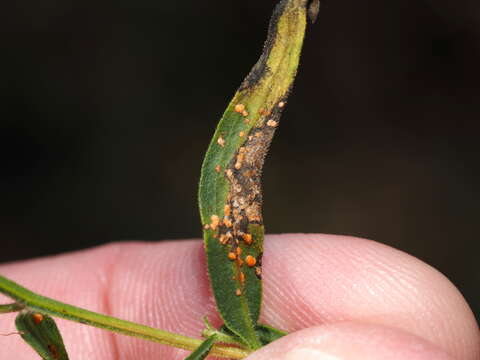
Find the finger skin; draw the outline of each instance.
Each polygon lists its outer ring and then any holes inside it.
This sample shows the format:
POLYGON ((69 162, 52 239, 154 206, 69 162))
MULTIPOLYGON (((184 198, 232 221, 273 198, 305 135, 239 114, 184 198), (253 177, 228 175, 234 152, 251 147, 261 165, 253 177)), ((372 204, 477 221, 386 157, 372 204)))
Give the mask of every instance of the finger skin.
MULTIPOLYGON (((408 333, 441 349, 456 359, 479 360, 478 328, 471 312, 461 295, 445 277, 429 266, 404 253, 372 241, 341 236, 288 234, 267 237, 263 267, 265 291, 262 321, 290 332, 317 326, 324 327, 347 321, 364 323, 396 329, 408 333)), ((216 312, 207 277, 202 243, 198 240, 156 243, 133 243, 113 244, 70 254, 0 266, 0 273, 41 294, 85 308, 159 328, 192 336, 198 337, 202 329, 202 317, 206 315, 217 325, 221 323, 216 312)), ((182 359, 186 352, 161 345, 59 320, 59 325, 72 358, 103 359, 182 359)), ((2 352, 15 354, 15 359, 24 360, 36 358, 17 336, 0 337, 2 352)), ((13 315, 1 315, 0 320, 0 334, 13 331, 13 315)))
POLYGON ((379 325, 355 322, 340 322, 322 326, 310 328, 293 333, 261 349, 250 356, 246 360, 334 360, 431 360, 454 360, 453 358, 426 340, 398 329, 379 325))
POLYGON ((276 255, 265 257, 264 265, 268 269, 264 276, 266 285, 264 315, 270 324, 291 331, 313 326, 351 320, 360 321, 399 328, 430 341, 458 359, 480 359, 478 328, 473 315, 461 294, 443 275, 428 265, 405 253, 370 240, 340 236, 294 235, 290 234, 287 239, 275 237, 269 241, 267 250, 276 255))

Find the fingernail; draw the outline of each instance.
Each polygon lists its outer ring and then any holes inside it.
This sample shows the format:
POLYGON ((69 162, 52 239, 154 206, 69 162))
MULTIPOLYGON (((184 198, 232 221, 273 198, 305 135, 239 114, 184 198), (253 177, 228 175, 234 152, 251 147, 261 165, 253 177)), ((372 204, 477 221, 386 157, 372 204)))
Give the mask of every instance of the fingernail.
POLYGON ((281 360, 343 360, 336 356, 331 355, 315 349, 309 348, 298 348, 292 350, 288 352, 283 356, 281 360))

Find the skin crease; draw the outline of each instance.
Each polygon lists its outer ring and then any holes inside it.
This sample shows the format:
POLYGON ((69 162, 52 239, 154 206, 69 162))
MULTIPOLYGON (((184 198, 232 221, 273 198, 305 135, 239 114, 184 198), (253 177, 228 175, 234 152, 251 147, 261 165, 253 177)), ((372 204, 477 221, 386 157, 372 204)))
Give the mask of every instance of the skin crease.
MULTIPOLYGON (((480 360, 478 327, 471 311, 456 288, 439 272, 415 258, 402 252, 372 241, 344 236, 289 234, 267 236, 263 261, 265 296, 261 321, 293 333, 249 356, 251 360, 268 359, 373 359, 417 360, 430 359, 480 360)), ((198 337, 202 327, 202 317, 207 315, 216 326, 220 324, 209 288, 202 243, 198 241, 156 243, 117 243, 59 256, 1 265, 0 273, 41 294, 85 308, 182 334, 198 337)), ((183 359, 187 352, 158 344, 111 333, 63 320, 57 320, 71 358, 95 360, 122 359, 183 359)), ((10 354, 18 360, 32 360, 37 356, 17 335, 0 337, 1 354, 10 354)), ((0 335, 14 331, 13 314, 0 315, 0 335)), ((0 295, 0 304, 9 300, 0 295)))

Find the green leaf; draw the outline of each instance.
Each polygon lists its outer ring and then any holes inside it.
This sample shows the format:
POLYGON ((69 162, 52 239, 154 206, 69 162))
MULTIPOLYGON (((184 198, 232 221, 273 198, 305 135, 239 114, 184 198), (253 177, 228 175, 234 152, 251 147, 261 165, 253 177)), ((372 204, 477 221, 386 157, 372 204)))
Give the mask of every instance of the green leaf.
POLYGON ((53 318, 45 314, 28 310, 24 310, 17 315, 16 320, 16 326, 22 337, 41 357, 44 360, 68 360, 68 357, 62 338, 53 318))
POLYGON ((287 335, 287 333, 269 326, 268 325, 258 324, 256 328, 257 335, 262 343, 263 347, 264 346, 286 335, 287 335))
POLYGON ((214 328, 209 322, 207 318, 204 318, 205 326, 204 330, 202 332, 202 336, 206 338, 212 336, 216 336, 216 342, 227 344, 234 344, 241 347, 245 347, 245 343, 237 335, 232 332, 224 325, 219 329, 214 328))
POLYGON ((212 335, 203 342, 202 343, 197 349, 188 356, 185 360, 202 360, 206 358, 209 354, 214 344, 216 339, 216 335, 212 335))
POLYGON ((202 169, 199 190, 199 204, 210 279, 218 310, 227 327, 252 349, 258 349, 262 344, 255 329, 259 317, 262 298, 261 269, 261 260, 263 253, 264 228, 261 210, 262 198, 260 181, 264 158, 278 123, 296 74, 306 26, 307 0, 283 0, 276 6, 271 20, 267 39, 262 55, 238 90, 219 123, 205 157, 202 169))
MULTIPOLYGON (((255 331, 263 347, 264 346, 288 334, 287 332, 277 329, 267 325, 261 324, 257 324, 255 327, 255 331)), ((235 342, 239 342, 242 343, 241 339, 240 339, 230 330, 226 326, 222 326, 217 332, 217 339, 223 342, 224 341, 220 340, 222 336, 227 339, 231 339, 235 342)), ((227 343, 229 341, 225 341, 227 343)))

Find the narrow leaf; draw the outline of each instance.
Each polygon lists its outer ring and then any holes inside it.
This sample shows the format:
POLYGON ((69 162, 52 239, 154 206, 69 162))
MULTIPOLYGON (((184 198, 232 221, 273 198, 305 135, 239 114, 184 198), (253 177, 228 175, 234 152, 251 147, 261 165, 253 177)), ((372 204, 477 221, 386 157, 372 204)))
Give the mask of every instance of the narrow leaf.
POLYGON ((287 335, 287 333, 269 326, 268 325, 258 324, 256 327, 256 331, 259 338, 263 346, 264 346, 286 335, 287 335))
MULTIPOLYGON (((267 325, 261 324, 257 324, 255 327, 255 332, 263 347, 264 346, 288 334, 287 332, 277 329, 267 325)), ((221 336, 224 336, 238 342, 240 339, 230 330, 226 326, 222 326, 217 332, 217 338, 219 341, 221 336)))
POLYGON ((44 360, 68 360, 68 357, 62 338, 54 320, 48 315, 28 310, 24 310, 17 315, 16 320, 16 326, 22 337, 41 357, 44 360))
POLYGON ((202 332, 202 336, 206 338, 213 336, 216 336, 216 342, 227 344, 234 344, 239 346, 244 347, 245 345, 244 341, 238 337, 239 336, 232 332, 224 325, 219 329, 214 328, 209 322, 207 318, 204 318, 205 326, 204 330, 202 332))
POLYGON ((262 298, 261 269, 264 232, 262 213, 261 174, 264 159, 283 110, 297 70, 306 24, 308 0, 281 0, 276 7, 270 22, 268 35, 262 55, 238 90, 219 123, 204 160, 199 188, 199 203, 210 279, 217 306, 226 326, 237 335, 253 350, 262 345, 255 328, 259 317, 262 298))
POLYGON ((216 335, 212 335, 203 342, 202 343, 197 349, 188 356, 185 360, 202 360, 206 358, 209 354, 214 344, 216 339, 216 335))

